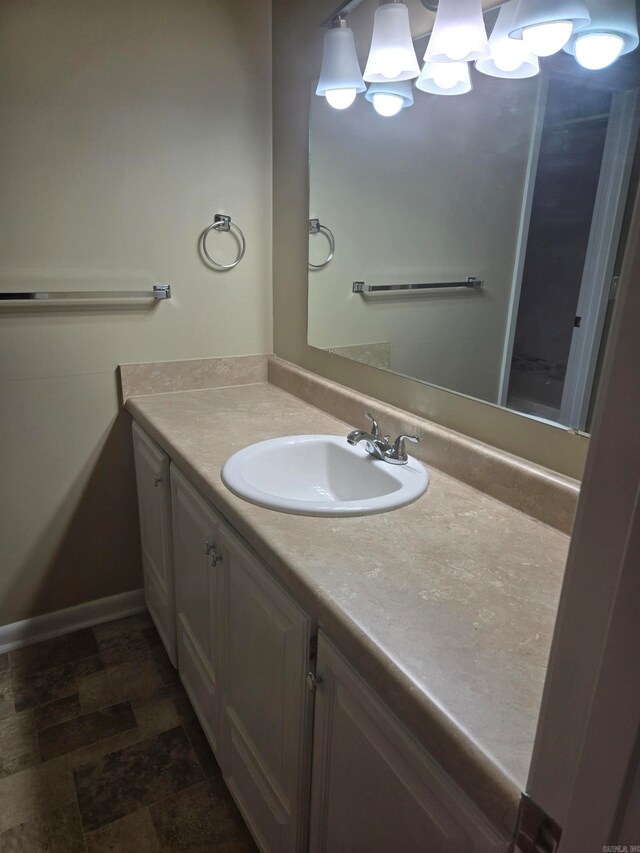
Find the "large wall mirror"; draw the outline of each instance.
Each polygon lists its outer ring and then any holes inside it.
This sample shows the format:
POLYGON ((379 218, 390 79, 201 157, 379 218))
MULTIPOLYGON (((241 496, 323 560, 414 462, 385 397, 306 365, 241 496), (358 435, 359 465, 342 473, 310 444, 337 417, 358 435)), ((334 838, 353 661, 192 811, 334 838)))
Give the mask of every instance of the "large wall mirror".
MULTIPOLYGON (((485 75, 470 66, 471 92, 449 97, 410 89, 412 102, 393 116, 381 116, 362 93, 348 109, 333 109, 326 98, 312 94, 310 126, 310 217, 308 299, 308 342, 311 346, 545 420, 561 427, 587 432, 626 236, 626 228, 638 181, 636 157, 640 122, 640 52, 635 50, 603 70, 585 70, 565 51, 540 61, 541 74, 525 79, 504 79, 485 75)), ((377 0, 363 0, 351 17, 360 55, 370 41, 377 0)), ((498 8, 484 14, 488 33, 497 25, 498 8)), ((417 57, 422 60, 428 35, 415 40, 417 57)))

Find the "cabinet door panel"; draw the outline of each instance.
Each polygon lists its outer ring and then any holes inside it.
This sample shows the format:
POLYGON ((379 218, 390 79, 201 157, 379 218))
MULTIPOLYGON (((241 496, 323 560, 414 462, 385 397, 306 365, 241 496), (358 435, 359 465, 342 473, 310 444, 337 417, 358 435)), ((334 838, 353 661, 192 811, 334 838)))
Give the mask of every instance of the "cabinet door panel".
POLYGON ((336 650, 321 635, 318 656, 318 674, 321 679, 316 695, 314 739, 310 849, 314 853, 340 851, 347 853, 422 853, 507 853, 508 841, 497 834, 484 818, 409 735, 336 650))
POLYGON ((169 459, 134 422, 132 428, 138 499, 145 594, 146 603, 170 658, 175 667, 177 662, 175 614, 175 600, 171 538, 171 507, 169 481, 169 459))
POLYGON ((305 686, 311 621, 271 577, 260 563, 224 526, 222 536, 224 555, 225 695, 224 704, 225 750, 224 767, 225 777, 262 849, 279 853, 301 850, 306 833, 303 800, 308 791, 308 752, 309 694, 305 686))
POLYGON ((172 465, 171 473, 173 516, 174 559, 176 582, 176 597, 178 636, 178 665, 181 679, 204 727, 212 747, 217 754, 219 748, 219 712, 220 706, 218 673, 220 636, 219 623, 219 582, 220 570, 209 551, 217 549, 218 517, 172 465))

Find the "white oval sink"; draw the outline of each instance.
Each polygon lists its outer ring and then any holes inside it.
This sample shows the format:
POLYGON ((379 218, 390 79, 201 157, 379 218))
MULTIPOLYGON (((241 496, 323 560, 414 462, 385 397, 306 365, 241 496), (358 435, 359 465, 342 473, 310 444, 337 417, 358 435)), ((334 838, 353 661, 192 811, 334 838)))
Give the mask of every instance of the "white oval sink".
POLYGON ((258 505, 287 513, 316 516, 351 516, 381 513, 412 503, 424 493, 429 483, 429 475, 422 465, 411 457, 406 465, 393 465, 375 458, 361 445, 351 447, 344 436, 320 435, 302 435, 271 439, 247 447, 231 456, 222 467, 221 477, 226 486, 239 497, 258 505))

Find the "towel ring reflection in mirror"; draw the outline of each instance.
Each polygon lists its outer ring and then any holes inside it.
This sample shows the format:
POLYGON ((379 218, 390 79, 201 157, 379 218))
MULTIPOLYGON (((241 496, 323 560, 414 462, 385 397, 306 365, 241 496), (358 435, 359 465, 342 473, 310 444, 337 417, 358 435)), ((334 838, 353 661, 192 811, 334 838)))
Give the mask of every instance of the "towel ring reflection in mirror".
POLYGON ((308 267, 313 270, 319 270, 324 268, 330 263, 334 256, 335 250, 335 240, 333 234, 329 228, 323 225, 321 225, 319 219, 309 219, 309 235, 314 234, 323 233, 329 244, 329 253, 325 261, 320 264, 314 264, 309 261, 308 263, 308 267))
POLYGON ((200 244, 201 252, 205 261, 210 268, 221 271, 229 270, 235 268, 244 257, 246 247, 246 243, 244 235, 240 228, 233 222, 229 216, 221 214, 215 214, 213 223, 202 232, 200 239, 200 244), (235 260, 227 264, 222 264, 215 260, 208 252, 206 243, 209 235, 212 231, 221 232, 227 232, 232 231, 238 243, 238 254, 235 260))

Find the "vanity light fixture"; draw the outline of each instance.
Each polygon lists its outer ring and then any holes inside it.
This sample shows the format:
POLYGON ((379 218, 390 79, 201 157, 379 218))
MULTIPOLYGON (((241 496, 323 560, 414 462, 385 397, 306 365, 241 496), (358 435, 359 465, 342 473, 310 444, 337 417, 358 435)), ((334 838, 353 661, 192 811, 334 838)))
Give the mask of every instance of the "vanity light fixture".
POLYGON ((488 57, 489 49, 482 8, 481 0, 440 0, 431 36, 424 56, 425 62, 473 61, 488 57))
POLYGON ((573 55, 581 66, 590 70, 598 70, 608 67, 622 55, 631 52, 637 48, 640 42, 638 31, 636 5, 635 0, 588 0, 587 4, 591 15, 591 23, 570 39, 564 50, 573 55))
POLYGON ((371 102, 376 112, 383 117, 390 117, 396 115, 403 109, 413 105, 414 100, 410 81, 401 81, 390 83, 371 83, 365 96, 366 100, 371 102))
POLYGON ((468 62, 425 62, 423 69, 415 85, 421 91, 431 94, 451 96, 465 94, 472 90, 469 66, 468 62))
POLYGON ((364 76, 365 81, 373 83, 396 82, 414 79, 419 76, 420 71, 413 44, 410 27, 408 7, 402 2, 382 2, 375 12, 372 41, 364 76))
POLYGON ((366 90, 356 52, 354 36, 344 17, 338 17, 333 19, 324 37, 322 65, 320 77, 316 90, 316 94, 324 97, 333 108, 341 110, 349 107, 354 101, 357 94, 366 90))
POLYGON ((510 35, 513 38, 522 40, 529 51, 540 57, 550 56, 561 50, 569 40, 572 34, 586 27, 590 21, 590 15, 585 0, 519 0, 515 14, 510 35))
POLYGON ((538 57, 529 51, 521 40, 509 37, 519 0, 510 0, 501 7, 496 23, 489 39, 490 57, 476 61, 475 67, 478 71, 487 75, 500 78, 522 79, 536 76, 539 72, 540 66, 538 57))

